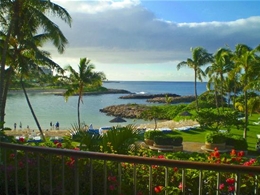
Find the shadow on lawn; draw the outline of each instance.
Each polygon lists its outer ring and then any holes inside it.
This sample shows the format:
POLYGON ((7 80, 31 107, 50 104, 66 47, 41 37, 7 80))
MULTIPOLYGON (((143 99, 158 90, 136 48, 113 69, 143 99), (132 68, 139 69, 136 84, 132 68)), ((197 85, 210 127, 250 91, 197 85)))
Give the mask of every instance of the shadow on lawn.
POLYGON ((204 132, 207 130, 200 129, 196 129, 192 130, 192 129, 188 131, 183 131, 183 133, 188 134, 199 134, 204 132))

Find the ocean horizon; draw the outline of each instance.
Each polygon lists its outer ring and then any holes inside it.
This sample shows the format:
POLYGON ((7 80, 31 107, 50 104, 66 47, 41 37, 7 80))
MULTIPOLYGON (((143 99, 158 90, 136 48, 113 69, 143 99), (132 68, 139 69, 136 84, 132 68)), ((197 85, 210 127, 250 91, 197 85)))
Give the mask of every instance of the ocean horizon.
MULTIPOLYGON (((60 126, 60 129, 70 129, 73 125, 77 123, 77 96, 70 97, 66 103, 63 96, 57 96, 52 94, 38 93, 30 93, 29 91, 28 95, 35 113, 37 117, 42 129, 50 129, 50 122, 54 123, 59 122, 60 126)), ((100 95, 87 95, 83 97, 83 104, 80 105, 81 121, 88 125, 92 124, 94 128, 98 128, 102 126, 111 126, 118 124, 108 122, 115 117, 111 116, 107 116, 105 113, 101 113, 99 110, 107 106, 132 103, 143 104, 153 104, 139 99, 120 99, 118 98, 127 94, 102 94, 100 95)), ((174 93, 183 96, 190 95, 194 95, 194 82, 156 81, 109 81, 103 83, 103 86, 110 89, 123 89, 132 93, 153 94, 174 93)), ((24 130, 28 125, 30 129, 38 129, 30 111, 23 93, 12 93, 8 95, 6 108, 5 127, 13 128, 15 123, 20 125, 20 121, 24 130)), ((128 122, 119 125, 124 125, 131 124, 135 125, 152 122, 153 121, 148 121, 124 118, 128 122)), ((197 86, 198 95, 206 91, 206 82, 199 82, 197 86)), ((17 129, 19 129, 19 125, 17 125, 17 129)))

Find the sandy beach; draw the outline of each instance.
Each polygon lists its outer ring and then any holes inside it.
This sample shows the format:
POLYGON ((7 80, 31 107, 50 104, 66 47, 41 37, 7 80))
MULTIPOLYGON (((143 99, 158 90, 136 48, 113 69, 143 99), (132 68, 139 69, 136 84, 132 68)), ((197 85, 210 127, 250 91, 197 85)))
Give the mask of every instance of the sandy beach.
MULTIPOLYGON (((158 128, 169 128, 173 130, 174 128, 187 126, 191 126, 199 123, 195 122, 197 121, 189 120, 184 120, 177 122, 172 120, 168 120, 166 121, 158 122, 157 125, 158 128)), ((6 135, 15 136, 23 136, 27 137, 32 134, 40 135, 40 134, 39 130, 37 130, 23 129, 21 130, 19 129, 15 130, 7 130, 5 131, 6 135)), ((66 136, 70 136, 70 129, 62 129, 58 130, 54 129, 56 130, 43 130, 44 133, 46 137, 60 136, 61 137, 66 136)), ((137 126, 138 128, 142 128, 153 129, 154 127, 155 126, 153 121, 148 122, 150 123, 145 123, 137 126)))

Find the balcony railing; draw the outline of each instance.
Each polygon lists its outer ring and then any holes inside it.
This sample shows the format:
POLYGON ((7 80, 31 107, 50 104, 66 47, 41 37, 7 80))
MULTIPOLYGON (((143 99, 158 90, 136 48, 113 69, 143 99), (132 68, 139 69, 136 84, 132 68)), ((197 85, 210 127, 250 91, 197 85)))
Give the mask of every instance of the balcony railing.
POLYGON ((196 194, 200 195, 204 194, 259 194, 259 183, 260 166, 246 166, 208 163, 174 160, 169 160, 161 158, 153 158, 123 155, 79 151, 75 150, 43 147, 35 147, 23 145, 6 143, 0 142, 1 172, 0 177, 0 194, 10 195, 15 194, 46 194, 51 195, 57 194, 61 195, 70 194, 81 195, 85 194, 96 195, 107 195, 118 194, 131 195, 174 194, 196 194), (235 179, 234 188, 228 192, 223 193, 219 187, 225 177, 222 175, 231 176, 235 179), (245 192, 244 188, 250 180, 250 192, 245 192), (161 188, 155 189, 157 185, 163 186, 164 190, 161 193, 161 188), (178 170, 178 175, 174 175, 176 170, 178 170), (175 185, 180 182, 181 186, 175 185))

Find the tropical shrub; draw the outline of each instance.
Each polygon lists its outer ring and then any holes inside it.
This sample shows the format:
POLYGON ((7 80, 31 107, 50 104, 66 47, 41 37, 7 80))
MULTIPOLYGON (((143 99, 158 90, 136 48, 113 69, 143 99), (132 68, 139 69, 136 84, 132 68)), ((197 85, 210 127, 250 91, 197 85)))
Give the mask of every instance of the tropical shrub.
POLYGON ((129 148, 131 144, 135 144, 135 142, 141 139, 141 136, 133 125, 128 125, 125 127, 113 127, 113 129, 108 131, 104 134, 103 133, 101 144, 101 152, 113 153, 120 154, 128 154, 129 148))
POLYGON ((154 140, 154 137, 157 136, 162 136, 163 134, 163 132, 158 130, 147 130, 149 131, 145 131, 144 135, 144 139, 154 140))
POLYGON ((207 134, 206 132, 205 138, 205 142, 210 143, 217 144, 221 143, 225 143, 226 141, 226 137, 227 137, 225 133, 215 132, 208 132, 207 134))
POLYGON ((233 146, 235 150, 241 150, 246 151, 248 147, 248 145, 246 139, 245 140, 242 136, 236 135, 229 135, 231 136, 227 136, 226 143, 228 145, 233 146))
POLYGON ((183 139, 181 136, 167 136, 167 134, 166 134, 162 136, 156 136, 154 137, 154 141, 156 145, 165 145, 180 146, 182 145, 183 139))
POLYGON ((234 126, 238 129, 243 127, 244 123, 242 120, 238 120, 238 112, 229 110, 219 112, 215 109, 201 109, 201 110, 197 112, 196 117, 195 117, 199 124, 203 127, 212 128, 210 129, 218 130, 222 127, 223 127, 228 130, 230 130, 232 126, 234 126))
MULTIPOLYGON (((6 154, 5 165, 0 164, 0 171, 4 174, 4 169, 9 173, 6 179, 3 174, 0 174, 0 190, 4 192, 5 180, 8 179, 8 194, 16 194, 15 177, 18 183, 18 193, 22 194, 27 191, 26 187, 27 185, 25 177, 28 176, 29 184, 29 194, 38 194, 38 180, 34 179, 40 169, 41 185, 40 190, 41 194, 49 194, 52 188, 52 195, 57 195, 61 193, 61 189, 63 178, 65 178, 64 183, 66 194, 74 194, 75 190, 75 184, 79 186, 78 194, 90 194, 90 184, 93 184, 93 194, 104 194, 104 190, 110 195, 115 195, 120 194, 124 195, 137 194, 141 195, 150 194, 167 194, 171 195, 180 194, 185 185, 185 194, 198 194, 198 188, 202 186, 202 194, 215 194, 218 188, 220 194, 234 194, 236 179, 235 173, 214 171, 204 171, 201 176, 201 170, 189 169, 185 169, 185 184, 182 179, 183 173, 181 168, 175 167, 167 167, 167 174, 170 182, 165 186, 165 166, 140 164, 125 162, 117 162, 91 159, 87 158, 77 158, 68 156, 52 155, 46 153, 27 152, 25 153, 21 150, 15 152, 11 149, 7 149, 5 153, 6 154), (53 179, 50 183, 50 170, 52 170, 53 179), (152 181, 153 186, 149 186, 149 180, 150 176, 152 181), (94 170, 92 178, 91 166, 94 170), (199 177, 203 177, 201 185, 199 177), (77 172, 77 179, 66 179, 69 178, 75 178, 77 172), (106 166, 106 171, 104 171, 104 161, 106 166), (218 187, 218 181, 222 182, 218 187), (135 178, 132 177, 135 172, 135 178)), ((134 154, 141 157, 149 157, 163 159, 186 160, 190 161, 205 162, 213 164, 233 164, 243 166, 259 166, 259 161, 256 159, 243 157, 245 153, 232 150, 230 154, 221 154, 217 149, 210 153, 187 153, 183 152, 169 153, 161 153, 159 155, 149 150, 142 150, 134 154)), ((240 194, 254 194, 255 187, 255 183, 259 183, 260 179, 252 174, 240 174, 239 180, 240 194)), ((72 144, 48 142, 48 147, 53 147, 61 150, 63 149, 80 150, 77 148, 66 148, 72 144)), ((21 140, 19 144, 27 144, 21 140)), ((39 144, 46 147, 46 143, 39 144)))

